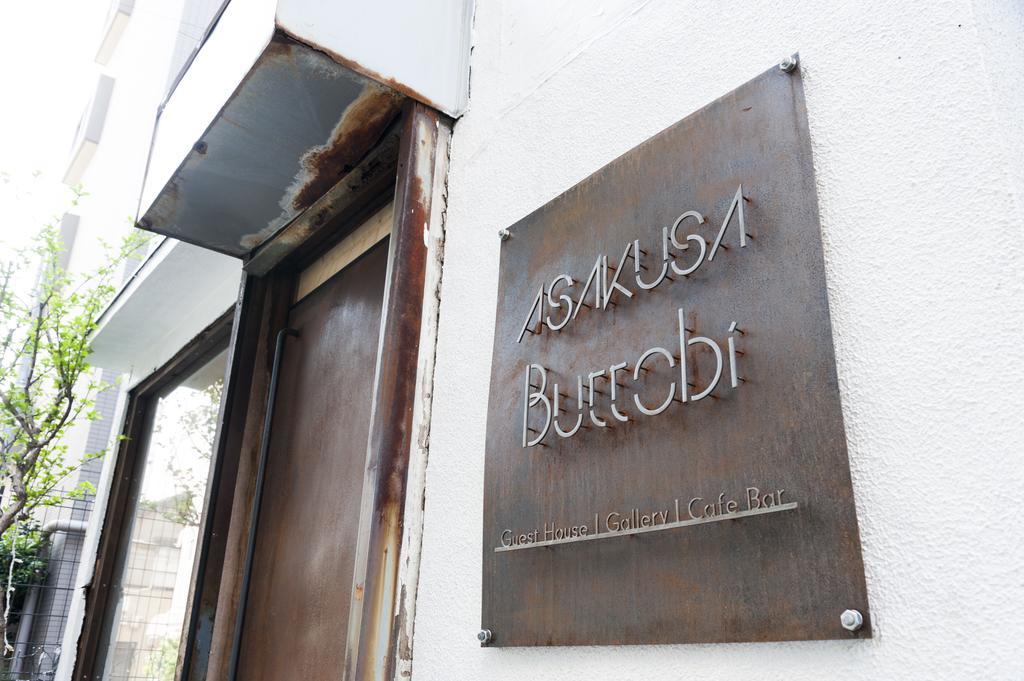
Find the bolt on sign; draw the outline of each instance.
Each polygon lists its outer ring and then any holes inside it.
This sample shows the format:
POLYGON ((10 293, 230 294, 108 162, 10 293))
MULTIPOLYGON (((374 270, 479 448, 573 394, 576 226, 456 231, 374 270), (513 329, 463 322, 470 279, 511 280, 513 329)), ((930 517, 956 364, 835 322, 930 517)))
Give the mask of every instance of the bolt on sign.
POLYGON ((628 152, 503 232, 486 446, 482 621, 487 646, 518 646, 751 641, 869 637, 871 629, 833 348, 813 169, 801 77, 775 67, 628 152), (840 618, 849 609, 863 614, 863 624, 852 634, 840 618))

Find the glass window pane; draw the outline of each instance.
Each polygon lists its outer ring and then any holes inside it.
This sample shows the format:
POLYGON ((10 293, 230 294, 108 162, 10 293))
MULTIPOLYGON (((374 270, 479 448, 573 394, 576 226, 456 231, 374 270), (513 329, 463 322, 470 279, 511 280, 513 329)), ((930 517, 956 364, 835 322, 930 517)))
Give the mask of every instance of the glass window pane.
POLYGON ((112 681, 172 681, 183 627, 216 426, 226 360, 226 350, 194 373, 157 401, 149 445, 141 462, 142 476, 137 502, 131 510, 130 537, 119 590, 103 678, 112 681))

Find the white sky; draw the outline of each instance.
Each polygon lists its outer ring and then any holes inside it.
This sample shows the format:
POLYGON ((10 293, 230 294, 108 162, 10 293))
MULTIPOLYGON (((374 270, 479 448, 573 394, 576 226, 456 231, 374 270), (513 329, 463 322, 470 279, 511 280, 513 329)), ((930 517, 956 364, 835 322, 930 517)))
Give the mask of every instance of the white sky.
POLYGON ((0 0, 0 11, 5 29, 5 56, 0 73, 0 128, 3 132, 0 150, 0 260, 5 260, 43 224, 64 213, 71 194, 61 183, 70 155, 70 148, 77 126, 102 67, 93 61, 109 9, 111 0, 0 0))

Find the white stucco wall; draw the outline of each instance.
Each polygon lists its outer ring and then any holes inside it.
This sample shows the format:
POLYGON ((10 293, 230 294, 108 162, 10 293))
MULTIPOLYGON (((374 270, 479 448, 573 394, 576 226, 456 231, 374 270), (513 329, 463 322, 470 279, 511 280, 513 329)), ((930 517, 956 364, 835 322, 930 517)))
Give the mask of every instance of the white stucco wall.
POLYGON ((446 243, 412 678, 507 681, 667 679, 1024 679, 1024 527, 1017 504, 1024 487, 1024 355, 1024 249, 1022 243, 1020 130, 1024 117, 1024 74, 1008 65, 1022 63, 1021 5, 1011 2, 957 0, 929 3, 855 2, 592 2, 477 2, 469 111, 456 125, 450 163, 446 243), (796 50, 800 50, 814 154, 839 374, 875 634, 871 641, 481 650, 474 637, 480 623, 481 522, 485 428, 499 253, 498 232, 616 157, 796 50))

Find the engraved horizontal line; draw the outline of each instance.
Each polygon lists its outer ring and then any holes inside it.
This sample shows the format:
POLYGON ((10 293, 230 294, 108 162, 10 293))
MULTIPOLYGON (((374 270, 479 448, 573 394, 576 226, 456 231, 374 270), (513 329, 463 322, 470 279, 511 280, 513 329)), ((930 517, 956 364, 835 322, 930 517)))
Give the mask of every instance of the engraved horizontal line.
POLYGON ((794 510, 798 508, 798 502, 789 502, 780 505, 730 513, 714 516, 675 521, 659 525, 637 528, 624 531, 610 531, 574 537, 507 546, 499 546, 494 548, 494 552, 503 552, 538 548, 580 542, 642 534, 729 520, 737 520, 742 518, 794 510))

